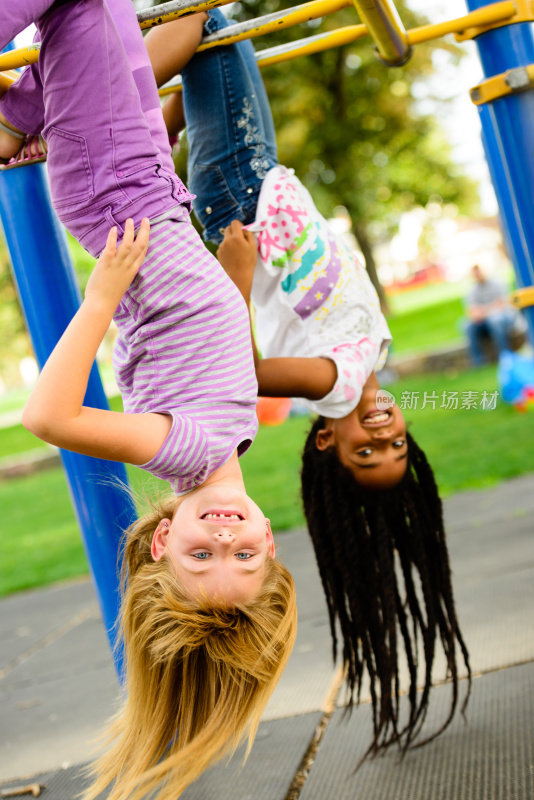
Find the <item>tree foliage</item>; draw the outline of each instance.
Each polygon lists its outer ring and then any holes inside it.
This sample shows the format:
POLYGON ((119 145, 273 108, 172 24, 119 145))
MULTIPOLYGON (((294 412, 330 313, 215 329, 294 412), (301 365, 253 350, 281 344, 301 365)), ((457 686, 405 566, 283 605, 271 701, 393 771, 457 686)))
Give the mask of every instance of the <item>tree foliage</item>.
POLYGON ((27 355, 30 349, 29 340, 11 272, 9 256, 4 242, 0 238, 0 329, 2 333, 2 342, 0 346, 0 380, 7 385, 17 382, 20 378, 18 374, 18 363, 20 359, 27 355))
MULTIPOLYGON (((320 210, 328 216, 340 204, 348 210, 357 237, 367 259, 372 258, 372 245, 395 231, 401 214, 418 205, 424 206, 430 201, 455 204, 462 212, 469 213, 478 209, 477 186, 453 163, 450 147, 435 117, 421 112, 416 97, 418 84, 434 72, 432 54, 436 48, 446 48, 457 61, 461 58, 461 49, 443 41, 415 46, 410 60, 402 67, 388 67, 378 59, 369 36, 351 44, 263 69, 263 75, 271 103, 278 140, 280 162, 292 167, 310 190, 320 210)), ((327 18, 273 34, 255 42, 256 50, 358 22, 356 10, 348 8, 327 18)), ((243 0, 238 5, 238 18, 249 18, 280 10, 279 0, 243 0)), ((404 2, 396 2, 407 30, 427 22, 408 9, 404 2)))
MULTIPOLYGON (((278 138, 281 162, 291 163, 326 206, 348 200, 352 215, 357 219, 380 221, 387 225, 402 212, 416 205, 425 205, 431 197, 455 203, 464 210, 472 210, 476 197, 473 184, 452 162, 450 148, 435 118, 419 111, 413 92, 414 85, 433 73, 432 51, 437 47, 445 47, 459 60, 462 51, 443 42, 416 45, 411 58, 404 67, 387 67, 377 57, 369 36, 351 45, 298 59, 265 69, 263 74, 271 102, 278 138)), ((358 22, 355 9, 347 9, 303 28, 313 34, 358 22)), ((279 0, 247 0, 241 4, 243 17, 279 10, 279 0)), ((277 36, 262 39, 260 48, 304 36, 302 27, 278 32, 277 36)), ((396 2, 407 28, 426 22, 409 11, 403 3, 396 2)))
MULTIPOLYGON (((30 337, 26 329, 24 317, 13 277, 9 255, 5 241, 0 236, 0 329, 2 333, 2 339, 0 343, 0 385, 14 386, 20 382, 18 363, 32 352, 30 337)), ((67 232, 67 239, 71 258, 82 292, 86 284, 96 260, 91 256, 67 232)))
MULTIPOLYGON (((395 232, 401 214, 417 205, 424 206, 430 201, 455 204, 464 214, 477 210, 478 197, 475 185, 452 161, 450 148, 435 118, 420 112, 414 88, 434 71, 432 53, 437 48, 446 48, 456 60, 461 59, 461 49, 442 41, 416 47, 410 60, 401 68, 387 67, 377 58, 371 40, 367 37, 351 45, 300 58, 262 70, 273 111, 281 163, 293 167, 312 193, 319 208, 327 217, 340 205, 347 209, 372 278, 376 279, 372 252, 374 244, 395 232)), ((0 248, 0 322, 5 344, 0 354, 0 366, 3 374, 30 350, 10 273, 6 249, 0 248)), ((359 22, 356 11, 348 8, 321 20, 280 31, 254 42, 257 50, 359 22)), ((247 19, 280 10, 280 0, 244 0, 234 5, 233 17, 247 19)), ((402 0, 395 3, 407 29, 426 22, 413 14, 402 0)), ((85 282, 93 264, 75 253, 75 260, 81 283, 85 282)), ((179 171, 185 178, 185 150, 179 158, 179 171)))

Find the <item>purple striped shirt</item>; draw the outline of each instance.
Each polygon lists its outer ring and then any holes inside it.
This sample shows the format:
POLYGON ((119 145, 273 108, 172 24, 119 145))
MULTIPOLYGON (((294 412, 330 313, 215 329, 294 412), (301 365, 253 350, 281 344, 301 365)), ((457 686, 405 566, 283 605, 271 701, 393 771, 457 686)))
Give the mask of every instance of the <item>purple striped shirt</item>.
POLYGON ((124 296, 115 315, 119 336, 114 355, 114 368, 126 411, 130 413, 159 412, 172 416, 172 429, 159 451, 143 468, 170 482, 175 493, 183 493, 203 483, 212 472, 227 461, 235 449, 242 455, 257 433, 256 405, 257 387, 251 345, 248 312, 243 299, 216 259, 208 251, 190 222, 187 209, 179 206, 163 218, 152 221, 149 250, 140 271, 124 296))

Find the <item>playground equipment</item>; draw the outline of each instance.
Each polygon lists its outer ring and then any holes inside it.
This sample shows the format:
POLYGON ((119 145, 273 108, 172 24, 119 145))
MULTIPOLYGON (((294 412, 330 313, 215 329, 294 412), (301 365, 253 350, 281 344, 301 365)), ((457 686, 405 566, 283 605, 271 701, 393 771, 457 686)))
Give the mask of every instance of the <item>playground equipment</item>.
MULTIPOLYGON (((389 66, 402 66, 416 44, 454 32, 459 41, 475 38, 486 79, 471 91, 471 98, 480 110, 484 145, 499 205, 508 249, 515 267, 518 286, 516 304, 525 309, 530 341, 534 345, 534 207, 531 199, 534 182, 534 92, 534 0, 508 0, 486 5, 483 0, 466 0, 469 13, 457 19, 406 30, 391 0, 313 0, 303 5, 243 23, 235 24, 203 40, 200 49, 252 38, 354 5, 362 22, 257 53, 258 64, 264 66, 346 44, 368 35, 373 39, 379 57, 389 66)), ((63 232, 52 211, 42 164, 4 172, 0 176, 0 213, 24 310, 39 363, 43 364, 80 302, 63 232)), ((62 456, 110 641, 113 642, 118 600, 117 559, 120 532, 134 517, 133 503, 118 483, 126 484, 124 466, 65 452, 62 456)), ((137 14, 142 29, 230 2, 226 0, 173 0, 137 14)), ((16 78, 15 68, 35 62, 39 56, 38 44, 0 54, 0 87, 8 87, 16 78)), ((107 408, 105 396, 95 368, 85 402, 92 406, 107 408)), ((163 89, 162 94, 178 90, 177 81, 163 89)))
POLYGON ((521 412, 534 409, 534 362, 531 358, 509 351, 503 351, 499 358, 497 377, 501 396, 504 401, 512 405, 521 412))

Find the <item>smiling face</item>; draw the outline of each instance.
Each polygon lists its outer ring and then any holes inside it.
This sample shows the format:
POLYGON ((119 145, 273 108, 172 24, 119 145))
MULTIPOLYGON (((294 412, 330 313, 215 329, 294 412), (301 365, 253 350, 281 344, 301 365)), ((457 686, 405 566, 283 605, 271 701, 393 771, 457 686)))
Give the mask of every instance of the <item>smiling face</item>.
POLYGON ((230 605, 250 601, 259 593, 263 580, 267 558, 274 558, 274 544, 269 521, 245 492, 238 489, 218 486, 205 486, 188 494, 180 503, 172 520, 162 520, 155 531, 152 543, 152 557, 157 561, 165 555, 169 558, 186 593, 192 597, 206 596, 212 601, 230 605))
POLYGON ((340 419, 327 419, 324 428, 318 431, 315 444, 320 451, 334 446, 339 459, 343 465, 349 468, 358 483, 366 488, 383 489, 390 488, 398 483, 406 473, 408 449, 405 422, 399 407, 395 404, 385 411, 377 409, 376 396, 377 388, 373 386, 364 388, 360 402, 350 414, 340 419))

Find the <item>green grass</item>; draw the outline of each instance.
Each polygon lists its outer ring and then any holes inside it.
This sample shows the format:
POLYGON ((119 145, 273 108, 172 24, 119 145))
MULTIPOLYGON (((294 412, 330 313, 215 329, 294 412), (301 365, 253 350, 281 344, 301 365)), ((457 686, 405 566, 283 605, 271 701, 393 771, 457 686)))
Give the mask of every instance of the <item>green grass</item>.
MULTIPOLYGON (((464 300, 471 285, 469 279, 450 283, 430 284, 388 296, 391 312, 387 319, 393 338, 391 352, 396 355, 437 349, 446 345, 455 344, 465 340, 462 328, 462 322, 465 316, 464 300)), ((513 287, 513 274, 507 278, 511 291, 513 287)))
MULTIPOLYGON (((462 489, 488 486, 512 476, 534 471, 534 428, 530 418, 500 403, 495 410, 469 409, 448 410, 439 407, 442 392, 479 392, 496 390, 495 367, 453 375, 428 375, 404 380, 389 387, 401 404, 405 393, 419 392, 419 408, 404 411, 411 430, 425 450, 433 466, 443 497, 462 489), (421 408, 424 392, 438 394, 437 408, 421 408)), ((86 562, 63 471, 59 468, 0 483, 0 506, 2 510, 2 525, 0 531, 0 595, 87 573, 86 562)), ((303 524, 299 495, 299 456, 309 422, 307 418, 290 418, 283 426, 261 429, 254 445, 241 461, 248 491, 271 519, 274 529, 279 531, 303 524)), ((458 318, 462 317, 465 288, 457 283, 423 287, 391 298, 393 313, 389 322, 395 341, 395 354, 442 346, 459 338, 458 318)), ((18 424, 3 429, 0 438, 0 459, 47 446, 18 424)), ((161 487, 162 483, 133 467, 127 467, 133 489, 144 494, 161 487)), ((2 399, 1 413, 17 409, 22 393, 2 399)), ((122 408, 120 396, 110 400, 111 408, 118 410, 122 408)))
POLYGON ((470 280, 461 280, 463 281, 436 283, 431 283, 407 290, 388 295, 388 301, 392 311, 395 314, 402 314, 417 310, 423 307, 432 306, 454 299, 458 299, 462 300, 466 295, 470 287, 470 280))
POLYGON ((392 355, 422 351, 428 351, 463 341, 464 335, 461 329, 461 321, 464 316, 464 307, 462 298, 452 298, 439 303, 424 306, 397 314, 391 314, 388 318, 388 322, 393 338, 393 343, 390 349, 392 355))
POLYGON ((477 399, 481 399, 483 390, 490 394, 497 390, 496 367, 490 366, 456 375, 427 375, 406 379, 388 387, 402 404, 403 392, 419 392, 419 408, 403 411, 411 432, 425 451, 433 467, 442 496, 446 497, 460 490, 491 486, 505 479, 534 471, 534 427, 531 412, 524 414, 499 401, 495 410, 485 410, 481 408, 449 410, 440 407, 442 392, 459 392, 460 406, 465 392, 478 392, 477 399), (430 405, 421 409, 425 391, 429 397, 433 392, 439 396, 434 410, 430 405))
POLYGON ((16 590, 49 584, 55 581, 87 573, 87 565, 70 500, 65 475, 60 467, 23 478, 6 481, 0 484, 2 519, 0 542, 0 596, 16 590))
POLYGON ((304 524, 300 505, 299 486, 300 454, 303 446, 306 433, 310 426, 309 417, 290 418, 282 425, 274 427, 261 427, 253 445, 241 460, 247 490, 269 518, 275 531, 288 529, 304 524))
MULTIPOLYGON (((440 407, 442 393, 458 392, 461 406, 464 392, 477 392, 479 401, 483 391, 490 393, 496 389, 495 367, 486 367, 456 375, 428 375, 404 380, 388 387, 402 405, 407 393, 419 392, 418 408, 404 411, 410 429, 427 454, 433 466, 442 495, 446 496, 463 489, 489 486, 509 477, 534 471, 534 428, 531 417, 499 402, 495 410, 471 409, 448 410, 440 407), (425 394, 437 394, 436 408, 420 408, 425 394)), ((0 543, 0 595, 86 573, 87 568, 63 472, 58 468, 30 476, 0 483, 0 505, 2 512, 0 543)), ((261 429, 254 445, 241 461, 248 490, 272 521, 274 529, 278 531, 303 524, 300 508, 298 477, 300 452, 309 422, 307 418, 290 418, 282 426, 261 429)), ((133 488, 142 492, 157 482, 140 470, 129 467, 128 472, 133 488)), ((118 398, 112 402, 115 407, 120 402, 118 398)))
POLYGON ((2 414, 19 411, 26 401, 29 391, 28 389, 19 387, 5 392, 0 397, 0 414, 2 414))
MULTIPOLYGON (((0 596, 16 591, 47 584, 87 573, 87 565, 64 474, 61 466, 26 477, 0 482, 0 506, 2 510, 2 521, 0 537, 0 596)), ((298 495, 299 454, 305 431, 309 425, 308 418, 290 418, 283 426, 261 429, 253 447, 241 460, 246 482, 251 495, 270 517, 275 531, 303 524, 298 495)), ((127 466, 128 476, 132 488, 141 498, 168 489, 168 485, 148 475, 143 470, 127 466)), ((25 442, 24 431, 15 425, 10 431, 9 442, 25 442)), ((6 438, 1 436, 2 453, 6 456, 6 438)), ((114 407, 120 406, 120 397, 111 402, 114 407)), ((42 443, 35 439, 37 447, 42 443)))
MULTIPOLYGON (((19 424, 14 424, 1 429, 0 444, 0 460, 6 458, 23 453, 28 453, 34 450, 41 450, 47 448, 47 444, 30 433, 19 424)), ((122 401, 119 395, 108 399, 111 410, 122 411, 122 401)))
POLYGON ((17 424, 1 429, 0 444, 0 459, 38 449, 42 449, 47 447, 46 443, 38 439, 30 433, 19 424, 17 424))

